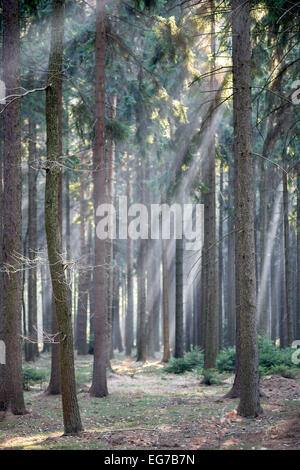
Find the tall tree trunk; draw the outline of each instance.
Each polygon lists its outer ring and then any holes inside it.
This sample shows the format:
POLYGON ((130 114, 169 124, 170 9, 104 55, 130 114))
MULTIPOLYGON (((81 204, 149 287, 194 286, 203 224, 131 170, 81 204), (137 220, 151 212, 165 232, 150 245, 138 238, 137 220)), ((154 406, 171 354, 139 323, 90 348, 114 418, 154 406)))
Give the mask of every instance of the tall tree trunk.
POLYGON ((277 290, 277 284, 276 267, 276 263, 275 250, 273 249, 271 256, 271 271, 270 275, 271 277, 270 283, 271 281, 271 338, 274 342, 275 341, 277 337, 277 294, 276 296, 277 290))
POLYGON ((250 4, 236 0, 232 0, 232 40, 233 82, 234 91, 233 100, 234 122, 234 148, 235 164, 237 168, 237 200, 235 200, 235 210, 237 237, 237 263, 239 272, 238 279, 240 323, 240 401, 237 412, 244 417, 257 416, 261 411, 259 400, 259 384, 257 334, 256 280, 255 269, 254 222, 253 200, 254 194, 252 142, 251 107, 251 55, 250 32, 250 4))
POLYGON ((280 347, 283 348, 287 347, 287 332, 286 311, 286 282, 285 275, 286 277, 285 264, 285 255, 284 232, 284 225, 282 221, 280 232, 280 306, 279 325, 280 347))
MULTIPOLYGON (((1 114, 0 119, 0 264, 2 267, 3 261, 3 220, 4 212, 3 175, 3 144, 2 146, 3 138, 3 119, 1 114)), ((1 269, 0 274, 0 297, 2 300, 0 303, 0 342, 4 341, 4 301, 3 303, 4 295, 4 274, 1 269)), ((1 358, 0 365, 0 405, 4 400, 4 383, 5 371, 4 358, 1 358)), ((4 353, 4 352, 1 348, 1 352, 4 353)), ((1 343, 3 348, 3 343, 1 343)), ((1 79, 3 78, 1 75, 1 79)))
POLYGON ((234 346, 235 342, 236 322, 236 312, 235 303, 236 293, 235 253, 235 244, 234 221, 233 207, 234 203, 231 188, 235 183, 234 179, 233 163, 229 163, 228 184, 228 204, 229 208, 228 229, 228 241, 227 248, 228 252, 227 269, 227 282, 226 286, 227 290, 227 346, 234 346))
POLYGON ((239 275, 240 269, 239 265, 237 261, 239 258, 239 248, 237 234, 237 221, 236 208, 238 205, 239 192, 238 179, 238 166, 236 163, 236 153, 234 156, 235 161, 234 164, 234 179, 233 183, 234 187, 234 208, 235 206, 234 222, 231 227, 234 231, 233 236, 233 241, 234 249, 232 262, 235 267, 234 272, 234 294, 235 294, 233 306, 232 319, 234 321, 235 329, 236 362, 235 367, 235 373, 234 382, 232 388, 225 396, 228 398, 236 398, 240 396, 241 376, 241 367, 240 363, 241 351, 241 338, 240 319, 241 315, 240 308, 240 292, 239 285, 240 279, 239 275))
POLYGON ((118 270, 114 270, 113 283, 113 324, 114 340, 114 344, 120 353, 124 352, 121 330, 120 318, 119 299, 119 272, 118 270))
POLYGON ((223 160, 221 160, 220 167, 220 193, 219 216, 219 234, 218 239, 219 237, 218 260, 218 317, 219 323, 218 328, 219 336, 218 345, 220 350, 222 348, 223 338, 223 245, 222 241, 223 235, 223 160))
MULTIPOLYGON (((60 382, 61 375, 60 352, 60 342, 55 340, 59 336, 54 336, 54 341, 51 346, 51 371, 49 384, 46 391, 46 394, 51 395, 56 395, 61 393, 61 380, 60 382)), ((62 59, 59 65, 60 69, 58 75, 57 94, 58 94, 57 98, 58 104, 57 103, 58 133, 59 154, 58 161, 60 165, 62 164, 63 144, 63 139, 62 135, 63 131, 62 120, 63 83, 62 68, 62 59)), ((63 237, 62 222, 63 217, 62 210, 62 167, 58 166, 59 170, 58 171, 58 218, 61 241, 63 237)), ((56 308, 55 294, 52 287, 52 317, 51 321, 52 331, 52 335, 58 335, 58 322, 56 308)), ((50 277, 51 275, 51 269, 50 271, 50 277)))
POLYGON ((162 240, 162 278, 163 276, 162 285, 163 283, 162 290, 163 312, 163 355, 162 362, 168 362, 170 357, 169 332, 169 308, 168 275, 167 240, 162 240))
POLYGON ((297 165, 297 277, 296 282, 297 282, 296 286, 297 286, 296 290, 297 294, 296 301, 296 338, 299 339, 300 337, 300 161, 297 165))
POLYGON ((60 346, 59 341, 57 336, 58 332, 58 325, 56 309, 55 301, 53 293, 53 287, 52 285, 52 290, 51 304, 51 330, 52 336, 51 349, 51 361, 50 378, 48 386, 45 393, 48 395, 57 395, 61 393, 61 383, 60 376, 61 378, 60 361, 60 346))
MULTIPOLYGON (((256 290, 258 296, 260 278, 259 267, 259 242, 258 231, 259 233, 258 225, 257 202, 257 198, 256 189, 254 186, 254 199, 253 203, 254 211, 254 228, 255 234, 254 232, 255 240, 255 257, 256 279, 256 290)), ((256 181, 257 177, 257 167, 258 165, 255 159, 254 161, 254 181, 256 181)))
MULTIPOLYGON (((192 341, 193 343, 193 347, 200 346, 202 347, 202 335, 200 311, 200 306, 201 302, 199 302, 200 297, 199 294, 201 290, 201 275, 197 272, 195 275, 193 282, 193 337, 192 341)), ((203 261, 203 257, 201 260, 201 266, 203 261)))
MULTIPOLYGON (((26 412, 23 394, 22 377, 21 323, 22 300, 21 295, 22 283, 21 270, 22 264, 18 256, 22 252, 21 233, 22 218, 21 205, 22 190, 21 173, 21 143, 20 120, 20 101, 16 100, 7 107, 4 116, 4 224, 5 229, 3 239, 3 261, 6 266, 10 266, 9 271, 4 273, 4 336, 6 349, 5 382, 4 388, 5 396, 1 397, 0 409, 10 409, 15 414, 22 414, 26 412)), ((3 76, 8 96, 20 88, 20 72, 19 53, 20 49, 19 26, 19 6, 17 0, 3 0, 3 56, 4 72, 3 76)))
POLYGON ((275 342, 277 338, 277 331, 278 309, 278 289, 279 271, 277 263, 277 245, 278 221, 276 212, 278 211, 277 204, 277 197, 278 197, 276 189, 278 185, 278 181, 276 173, 273 170, 272 177, 272 197, 270 198, 271 206, 273 209, 273 213, 274 217, 271 217, 270 224, 270 231, 274 234, 274 238, 272 241, 272 245, 270 251, 270 293, 271 291, 270 306, 271 319, 270 324, 270 335, 271 339, 275 342))
POLYGON ((260 173, 260 186, 259 190, 260 198, 259 224, 260 232, 260 274, 259 297, 260 300, 258 304, 259 326, 259 331, 261 335, 267 335, 268 331, 268 301, 267 278, 264 274, 265 263, 267 262, 267 246, 266 248, 267 240, 267 206, 266 183, 267 176, 266 175, 267 171, 265 168, 265 162, 263 158, 261 158, 260 173))
MULTIPOLYGON (((97 209, 99 205, 106 202, 105 177, 105 69, 106 47, 105 10, 106 3, 105 0, 97 0, 96 7, 96 44, 95 59, 96 81, 96 106, 95 110, 96 114, 94 151, 93 155, 94 159, 94 169, 93 173, 94 183, 94 206, 95 230, 97 225, 97 209)), ((105 240, 98 239, 96 231, 95 232, 95 256, 94 260, 95 266, 93 275, 94 297, 94 357, 92 385, 90 391, 91 396, 102 397, 108 395, 106 374, 107 358, 107 313, 106 288, 105 249, 105 240)))
POLYGON ((146 361, 147 357, 146 344, 146 293, 145 276, 146 272, 145 268, 146 252, 146 245, 145 240, 139 239, 138 242, 137 270, 138 290, 138 304, 137 327, 137 361, 146 361))
MULTIPOLYGON (((47 334, 51 334, 52 330, 51 325, 52 310, 51 303, 51 289, 49 277, 48 269, 45 265, 41 265, 40 268, 41 287, 42 299, 42 316, 43 332, 47 334)), ((50 343, 46 340, 43 345, 43 352, 47 352, 50 351, 50 343)))
MULTIPOLYGON (((133 241, 131 237, 127 237, 127 296, 128 300, 127 305, 127 310, 125 320, 125 352, 126 356, 130 356, 132 352, 133 342, 133 278, 133 252, 134 248, 133 241)), ((128 207, 131 202, 132 198, 132 185, 130 180, 129 167, 127 162, 128 171, 127 169, 127 199, 128 207)))
POLYGON ((178 358, 182 358, 184 355, 184 343, 183 310, 183 238, 176 240, 176 299, 175 322, 175 346, 174 357, 178 358))
POLYGON ((192 340, 192 331, 193 309, 193 283, 191 286, 186 289, 185 294, 185 302, 184 300, 185 306, 185 351, 189 351, 191 350, 192 340))
POLYGON ((291 346, 293 339, 293 325, 292 302, 292 297, 291 293, 292 285, 291 280, 290 257, 290 237, 289 230, 288 211, 289 213, 288 200, 287 175, 286 172, 283 172, 283 211, 284 233, 284 240, 285 262, 285 272, 286 294, 286 316, 287 338, 287 345, 291 346))
POLYGON ((161 245, 159 240, 154 240, 153 242, 154 250, 154 254, 153 265, 155 269, 154 280, 154 340, 154 348, 155 352, 160 352, 160 316, 161 294, 161 280, 160 263, 157 262, 161 257, 160 249, 161 251, 161 245))
POLYGON ((38 345, 37 322, 37 271, 35 263, 37 244, 37 206, 36 199, 37 195, 36 184, 36 171, 34 167, 36 158, 36 124, 32 116, 29 116, 29 148, 28 171, 28 255, 31 265, 28 274, 28 336, 30 340, 27 346, 27 361, 34 361, 39 355, 38 345))
MULTIPOLYGON (((71 219, 70 196, 70 169, 65 169, 63 173, 63 181, 65 185, 64 196, 65 194, 65 248, 67 261, 69 262, 71 258, 71 219)), ((67 159, 69 158, 69 109, 67 100, 66 99, 65 110, 65 133, 66 149, 65 151, 67 159)), ((67 269, 66 275, 69 288, 70 302, 72 306, 72 285, 71 270, 67 269)))
POLYGON ((74 362, 72 318, 69 292, 65 277, 64 266, 62 259, 62 241, 59 220, 59 203, 58 198, 61 172, 57 164, 60 160, 60 134, 59 130, 60 80, 62 67, 63 51, 64 17, 65 0, 53 0, 53 4, 48 79, 48 87, 46 91, 46 117, 47 139, 47 162, 45 196, 45 222, 49 262, 58 328, 58 338, 60 342, 60 363, 63 414, 65 434, 80 432, 82 427, 76 393, 74 362))
MULTIPOLYGON (((113 240, 107 238, 106 243, 106 255, 107 277, 107 340, 108 360, 108 364, 111 356, 113 354, 113 298, 114 266, 113 268, 114 247, 113 240)), ((115 143, 111 137, 110 138, 108 143, 107 162, 107 201, 109 205, 114 203, 114 192, 115 164, 115 143)), ((110 103, 109 116, 110 120, 115 120, 116 116, 117 96, 114 94, 110 96, 110 103)))
MULTIPOLYGON (((54 340, 51 345, 51 368, 49 384, 46 391, 46 395, 56 395, 61 393, 61 383, 60 379, 61 375, 60 364, 60 345, 58 340, 56 342, 57 336, 53 336, 54 340)), ((62 163, 62 117, 62 63, 59 77, 58 94, 58 117, 59 139, 59 163, 62 163)), ((60 167, 58 178, 59 178, 58 187, 58 217, 60 234, 62 239, 62 170, 60 167)), ((51 311, 51 331, 52 335, 58 335, 58 323, 56 309, 56 304, 54 296, 53 288, 52 288, 51 311)), ((51 271, 50 276, 51 278, 51 271)))
POLYGON ((79 272, 78 295, 77 323, 76 334, 77 351, 79 355, 85 355, 88 353, 87 340, 87 318, 88 296, 88 278, 89 274, 87 270, 88 260, 85 231, 86 210, 85 191, 85 179, 86 177, 82 171, 80 179, 80 254, 81 264, 79 272))
MULTIPOLYGON (((93 283, 93 270, 90 268, 88 282, 89 288, 88 292, 89 302, 89 345, 88 350, 89 354, 93 354, 94 350, 94 314, 95 310, 94 306, 93 283)), ((90 266, 94 266, 94 255, 93 230, 90 222, 89 226, 88 235, 89 258, 89 262, 90 266)))
POLYGON ((155 265, 154 248, 154 241, 149 238, 147 245, 147 311, 148 315, 147 330, 147 344, 148 348, 147 355, 153 358, 155 349, 155 342, 154 333, 155 335, 154 320, 155 298, 157 294, 155 289, 156 285, 155 279, 156 273, 155 265))
MULTIPOLYGON (((199 335, 199 343, 205 352, 206 347, 207 331, 207 316, 208 294, 208 255, 209 225, 207 205, 207 199, 204 195, 202 199, 204 206, 204 241, 202 250, 201 263, 201 274, 200 278, 201 282, 200 309, 201 311, 199 316, 198 314, 198 321, 200 316, 199 335)), ((196 292, 197 299, 200 298, 196 292)))
MULTIPOLYGON (((147 240, 140 238, 138 240, 137 265, 138 299, 137 320, 137 361, 146 361, 147 356, 146 343, 146 268, 147 246, 147 240)), ((140 204, 146 204, 145 191, 145 172, 146 160, 144 131, 145 127, 145 121, 146 117, 144 108, 142 88, 143 84, 142 69, 140 69, 139 76, 139 103, 136 109, 136 114, 137 128, 136 137, 141 157, 137 159, 138 189, 137 195, 138 195, 140 204)))
MULTIPOLYGON (((214 92, 212 92, 213 98, 212 98, 208 128, 209 135, 208 154, 208 158, 207 167, 205 171, 206 185, 210 190, 205 196, 207 203, 205 206, 208 213, 208 232, 209 236, 208 247, 208 283, 207 303, 206 334, 204 354, 204 369, 214 368, 216 364, 218 333, 217 308, 216 301, 216 213, 215 168, 215 136, 214 113, 215 103, 214 92)), ((211 52, 212 56, 211 67, 213 71, 215 67, 215 4, 214 0, 210 0, 211 18, 211 52)), ((215 90, 215 78, 213 72, 211 76, 210 86, 211 90, 215 90)))

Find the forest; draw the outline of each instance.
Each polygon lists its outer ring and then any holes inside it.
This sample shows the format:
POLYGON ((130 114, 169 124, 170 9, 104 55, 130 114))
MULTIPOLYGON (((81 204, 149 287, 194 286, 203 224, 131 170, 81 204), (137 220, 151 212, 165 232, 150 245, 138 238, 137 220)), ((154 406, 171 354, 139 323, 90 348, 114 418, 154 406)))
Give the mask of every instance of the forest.
POLYGON ((300 450, 300 1, 292 0, 0 0, 0 450, 90 450, 113 451, 112 457, 121 456, 123 451, 166 451, 178 454, 209 450, 300 450))

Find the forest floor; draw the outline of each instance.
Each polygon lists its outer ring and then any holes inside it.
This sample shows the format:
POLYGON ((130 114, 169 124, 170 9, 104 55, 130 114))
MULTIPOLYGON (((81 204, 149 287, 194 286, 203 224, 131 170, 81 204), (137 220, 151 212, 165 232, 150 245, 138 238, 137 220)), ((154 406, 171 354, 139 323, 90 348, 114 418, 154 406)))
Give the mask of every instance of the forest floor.
MULTIPOLYGON (((264 412, 258 419, 243 419, 236 414, 237 400, 224 399, 224 394, 229 390, 233 377, 229 375, 225 377, 223 383, 217 386, 208 386, 201 384, 201 378, 190 371, 182 375, 167 374, 159 361, 151 361, 143 365, 121 357, 112 361, 114 373, 110 373, 108 378, 109 396, 101 399, 90 398, 88 392, 92 369, 92 356, 76 358, 76 375, 78 386, 78 396, 84 430, 81 434, 74 436, 63 436, 61 401, 60 396, 46 396, 42 393, 47 383, 36 385, 25 393, 26 404, 29 414, 22 416, 14 416, 10 414, 0 416, 0 449, 20 450, 77 449, 104 449, 108 450, 127 449, 195 450, 208 449, 259 449, 300 449, 300 379, 289 379, 278 376, 270 376, 262 379, 261 388, 265 395, 262 402, 264 412)), ((43 355, 33 366, 42 369, 49 374, 50 364, 50 355, 43 355)))

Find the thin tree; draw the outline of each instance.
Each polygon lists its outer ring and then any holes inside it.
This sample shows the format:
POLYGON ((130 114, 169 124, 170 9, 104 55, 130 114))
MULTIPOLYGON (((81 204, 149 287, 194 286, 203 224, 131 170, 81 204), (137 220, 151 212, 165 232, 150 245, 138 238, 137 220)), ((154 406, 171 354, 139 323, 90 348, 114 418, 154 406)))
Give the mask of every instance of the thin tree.
MULTIPOLYGON (((108 363, 113 354, 113 299, 114 265, 114 247, 113 240, 107 238, 106 243, 106 255, 107 277, 107 339, 108 363)), ((107 161, 107 200, 108 204, 114 204, 115 184, 115 150, 116 148, 113 136, 110 136, 108 144, 107 161)), ((109 102, 109 117, 112 122, 116 119, 117 94, 111 94, 109 102)))
POLYGON ((167 240, 162 239, 162 292, 163 314, 163 353, 162 362, 168 362, 170 357, 169 332, 169 307, 168 276, 168 267, 167 246, 168 248, 167 240))
MULTIPOLYGON (((97 0, 96 7, 96 29, 95 62, 96 81, 95 92, 96 97, 95 110, 96 117, 95 128, 95 137, 93 153, 94 210, 95 226, 95 230, 97 225, 97 216, 96 214, 98 206, 106 201, 105 178, 105 69, 106 47, 105 8, 106 4, 105 0, 97 0)), ((106 332, 107 322, 106 284, 105 249, 105 241, 98 238, 95 231, 95 252, 94 259, 95 266, 93 276, 94 339, 94 359, 92 384, 90 390, 90 395, 97 397, 108 396, 106 372, 107 360, 106 332)))
MULTIPOLYGON (((127 308, 125 322, 125 355, 130 356, 132 352, 134 331, 133 333, 133 270, 134 242, 131 237, 127 237, 127 298, 127 308)), ((127 185, 126 189, 128 209, 131 203, 132 199, 132 187, 130 171, 129 166, 129 158, 127 158, 127 185)))
POLYGON ((53 0, 53 4, 51 28, 51 38, 46 96, 46 120, 47 142, 47 161, 45 195, 45 224, 51 277, 58 327, 58 339, 60 343, 60 358, 61 380, 63 415, 65 434, 81 432, 82 427, 76 393, 74 362, 72 318, 69 292, 65 276, 65 268, 62 258, 62 241, 59 223, 59 203, 58 198, 60 179, 60 169, 59 104, 60 77, 62 65, 63 55, 64 17, 65 0, 53 0))
POLYGON ((227 293, 227 301, 226 305, 227 311, 227 345, 232 347, 235 343, 235 331, 236 327, 235 304, 235 297, 236 293, 235 284, 235 243, 234 222, 233 205, 234 203, 233 192, 231 188, 234 184, 234 170, 232 162, 229 162, 228 179, 228 204, 229 214, 227 228, 228 226, 227 259, 227 281, 226 285, 227 293))
POLYGON ((87 340, 87 317, 88 295, 88 289, 89 273, 86 267, 88 264, 88 257, 86 241, 86 232, 85 228, 86 212, 85 189, 85 177, 84 172, 81 172, 80 179, 80 243, 81 267, 79 272, 78 293, 77 325, 76 332, 76 342, 77 350, 79 355, 84 355, 88 353, 87 340))
POLYGON ((30 340, 26 349, 27 355, 26 360, 33 361, 37 358, 39 354, 37 336, 37 270, 35 264, 37 245, 37 204, 36 199, 37 195, 36 180, 37 174, 34 165, 37 157, 36 140, 36 123, 33 116, 29 116, 29 139, 28 178, 28 258, 32 264, 28 272, 28 336, 30 340))
MULTIPOLYGON (((5 123, 4 130, 4 216, 3 253, 3 263, 10 268, 4 273, 4 337, 6 349, 6 358, 4 384, 0 398, 0 409, 10 410, 15 414, 26 414, 23 392, 22 375, 21 330, 22 292, 22 264, 19 258, 22 251, 21 234, 22 219, 21 204, 22 191, 21 172, 21 155, 20 100, 15 100, 5 110, 4 119, 5 123)), ((6 87, 7 94, 11 94, 20 89, 20 60, 19 5, 18 0, 3 0, 3 63, 4 67, 3 76, 6 87)))
POLYGON ((287 174, 286 172, 282 172, 283 174, 283 216, 284 238, 285 262, 285 272, 286 294, 286 320, 287 342, 287 346, 291 346, 293 339, 294 334, 293 331, 293 325, 292 302, 292 281, 291 277, 290 244, 290 233, 288 216, 289 210, 287 174))
POLYGON ((184 323, 183 300, 183 242, 184 244, 183 237, 180 239, 176 239, 175 257, 176 287, 176 294, 175 317, 175 346, 174 357, 178 358, 182 358, 184 355, 184 323))
MULTIPOLYGON (((138 296, 137 309, 137 361, 146 361, 147 357, 146 342, 146 273, 147 239, 139 238, 137 242, 137 285, 138 296)), ((136 139, 139 146, 140 154, 137 159, 137 164, 138 186, 137 195, 141 204, 146 204, 145 189, 145 184, 146 176, 145 167, 147 163, 147 157, 145 149, 145 121, 146 117, 143 92, 143 82, 142 69, 140 68, 138 79, 139 83, 139 102, 136 108, 136 114, 137 126, 136 139)))
MULTIPOLYGON (((3 177, 3 148, 2 144, 3 140, 3 116, 0 116, 0 264, 2 267, 3 261, 3 220, 4 210, 3 177)), ((4 386, 5 368, 4 364, 0 363, 0 403, 4 400, 4 386)), ((3 302, 0 302, 0 341, 4 341, 4 307, 3 302)), ((0 270, 0 298, 3 299, 4 297, 4 273, 0 270)))
POLYGON ((235 210, 237 237, 237 257, 236 261, 239 270, 238 283, 240 306, 240 401, 237 412, 244 417, 253 417, 258 415, 261 411, 259 399, 258 349, 257 344, 257 317, 256 294, 254 226, 254 218, 253 201, 254 193, 252 141, 251 106, 251 55, 250 32, 250 2, 243 2, 239 0, 232 0, 232 43, 233 77, 234 147, 235 164, 237 168, 237 201, 235 201, 235 210))
POLYGON ((297 284, 296 313, 296 338, 300 338, 300 161, 297 164, 297 278, 296 280, 297 284))
MULTIPOLYGON (((218 333, 216 283, 217 279, 216 274, 216 213, 215 168, 215 159, 216 155, 215 142, 215 132, 214 117, 215 99, 212 98, 210 110, 208 127, 209 137, 207 163, 205 164, 204 173, 205 180, 208 190, 204 197, 205 202, 204 207, 207 212, 207 220, 208 224, 207 231, 208 239, 206 244, 208 248, 207 263, 208 261, 207 284, 207 290, 206 321, 205 332, 206 336, 204 354, 204 369, 214 368, 216 364, 217 347, 218 339, 218 333)), ((215 67, 215 4, 214 0, 210 0, 211 20, 211 52, 212 56, 211 69, 213 71, 215 67)), ((214 73, 211 73, 210 84, 211 90, 215 90, 215 80, 214 73)))
POLYGON ((219 349, 222 349, 223 337, 223 245, 222 241, 223 235, 223 215, 224 217, 223 210, 223 158, 220 163, 220 186, 219 209, 219 231, 218 236, 219 240, 218 257, 218 319, 219 323, 218 328, 219 336, 218 343, 219 349))

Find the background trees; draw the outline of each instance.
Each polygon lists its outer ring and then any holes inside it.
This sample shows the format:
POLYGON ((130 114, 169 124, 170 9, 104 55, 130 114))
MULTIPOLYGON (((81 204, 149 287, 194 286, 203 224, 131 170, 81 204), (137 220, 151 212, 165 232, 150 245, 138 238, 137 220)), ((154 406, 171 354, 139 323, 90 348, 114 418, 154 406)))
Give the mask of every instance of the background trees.
MULTIPOLYGON (((95 74, 96 78, 95 91, 95 99, 96 103, 95 112, 95 138, 93 154, 93 172, 94 194, 94 212, 95 228, 97 223, 97 209, 99 205, 106 202, 105 154, 105 74, 106 40, 105 15, 105 1, 101 0, 97 0, 96 13, 95 64, 95 74)), ((95 234, 95 251, 94 262, 95 266, 93 274, 94 336, 94 359, 93 380, 90 392, 92 396, 107 396, 106 369, 109 349, 106 343, 108 325, 107 304, 106 296, 107 290, 105 260, 105 241, 100 239, 95 234)))
POLYGON ((80 432, 82 427, 76 393, 72 324, 70 298, 66 281, 62 256, 62 238, 59 213, 59 190, 61 169, 60 164, 61 160, 60 149, 60 125, 59 120, 61 100, 60 93, 63 50, 64 16, 65 0, 54 0, 51 25, 51 41, 46 96, 46 117, 47 149, 45 199, 45 227, 47 240, 48 254, 58 331, 55 339, 59 342, 60 358, 61 388, 65 434, 80 432))
POLYGON ((125 346, 125 354, 142 362, 155 357, 167 362, 172 355, 182 359, 187 349, 200 348, 204 351, 206 369, 214 368, 219 348, 237 346, 237 378, 231 395, 241 395, 240 413, 253 415, 258 414, 257 333, 271 337, 278 347, 290 346, 299 333, 299 179, 298 147, 299 107, 292 103, 292 84, 299 74, 298 40, 299 4, 282 1, 280 7, 269 1, 252 1, 250 10, 239 2, 204 1, 198 2, 159 1, 66 2, 63 41, 61 24, 53 29, 60 41, 49 47, 51 2, 44 0, 35 2, 20 2, 22 51, 20 66, 18 60, 18 40, 17 2, 8 13, 7 2, 3 2, 2 47, 4 58, 13 56, 15 60, 3 62, 3 75, 9 97, 0 107, 5 126, 2 133, 1 208, 2 265, 0 334, 11 342, 6 354, 10 370, 18 392, 16 411, 25 412, 21 386, 21 335, 25 361, 33 361, 42 350, 52 349, 52 374, 48 392, 61 392, 58 356, 59 346, 61 350, 62 377, 69 377, 75 419, 66 429, 81 429, 74 391, 73 344, 55 341, 66 327, 69 339, 74 327, 77 354, 94 353, 93 377, 90 394, 99 398, 107 395, 106 370, 113 352, 125 346), (125 194, 130 203, 204 204, 205 218, 204 246, 195 252, 186 250, 186 240, 126 240, 124 236, 109 243, 96 237, 97 207, 104 202, 115 202, 125 194), (51 335, 51 311, 54 319, 54 328, 51 335), (43 220, 45 202, 46 228, 43 220))
MULTIPOLYGON (((21 312, 22 304, 21 294, 22 264, 20 260, 20 255, 22 251, 21 226, 22 222, 21 201, 21 130, 20 101, 16 100, 5 110, 4 120, 3 159, 4 163, 3 186, 4 211, 3 216, 3 251, 2 257, 4 265, 8 267, 4 272, 4 282, 2 296, 4 321, 2 320, 4 327, 4 339, 6 347, 6 358, 5 371, 1 378, 5 384, 1 388, 1 409, 10 409, 15 414, 22 414, 26 413, 23 395, 22 381, 21 338, 21 312)), ((18 1, 3 1, 3 61, 4 65, 3 78, 6 93, 13 94, 20 89, 20 73, 19 8, 18 1)))
POLYGON ((239 324, 240 332, 237 339, 240 343, 240 372, 241 376, 239 413, 244 416, 257 416, 260 411, 259 398, 259 389, 257 335, 256 284, 255 273, 254 221, 253 208, 253 165, 252 142, 251 109, 251 58, 250 31, 250 10, 249 3, 241 7, 239 0, 232 2, 232 38, 233 82, 234 154, 236 170, 237 186, 235 206, 237 256, 236 263, 239 274, 236 288, 239 292, 239 324))

